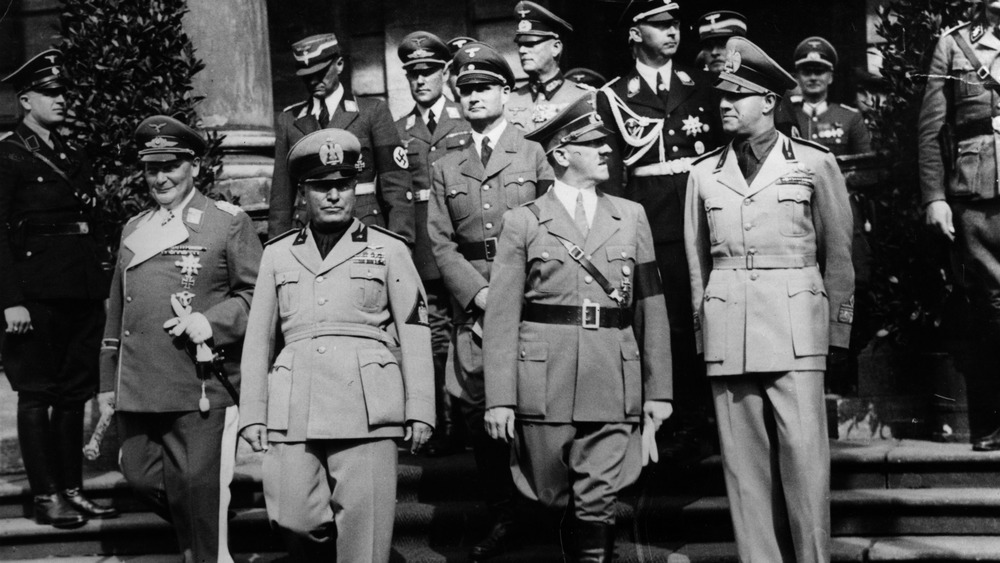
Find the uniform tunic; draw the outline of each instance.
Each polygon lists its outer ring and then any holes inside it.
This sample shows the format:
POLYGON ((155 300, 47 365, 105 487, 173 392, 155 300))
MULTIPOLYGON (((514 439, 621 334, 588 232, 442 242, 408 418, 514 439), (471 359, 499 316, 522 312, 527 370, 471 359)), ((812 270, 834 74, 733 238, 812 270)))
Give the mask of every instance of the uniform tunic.
POLYGON ((526 84, 512 91, 509 99, 505 107, 505 116, 509 122, 526 132, 532 131, 543 125, 564 108, 581 97, 590 93, 588 89, 573 81, 564 79, 560 78, 549 81, 537 93, 531 84, 526 84))
POLYGON ((860 111, 847 105, 836 103, 829 103, 824 111, 818 115, 807 114, 805 104, 800 100, 792 104, 801 138, 820 144, 828 148, 836 156, 871 152, 871 137, 860 111))

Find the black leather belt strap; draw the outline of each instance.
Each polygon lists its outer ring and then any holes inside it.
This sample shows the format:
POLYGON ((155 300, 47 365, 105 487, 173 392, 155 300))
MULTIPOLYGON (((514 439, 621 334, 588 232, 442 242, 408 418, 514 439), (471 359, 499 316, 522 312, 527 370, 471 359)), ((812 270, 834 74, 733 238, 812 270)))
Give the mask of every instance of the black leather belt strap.
POLYGON ((991 121, 987 119, 969 122, 960 125, 956 125, 954 129, 954 137, 956 142, 983 135, 993 135, 993 129, 991 121))
POLYGON ((86 222, 69 222, 65 223, 25 223, 26 236, 57 236, 86 235, 90 233, 90 225, 86 222))
POLYGON ((483 260, 492 261, 496 254, 498 238, 492 237, 480 242, 458 243, 458 251, 468 260, 483 260))
POLYGON ((631 311, 612 307, 602 307, 595 303, 586 303, 581 306, 550 305, 534 303, 527 303, 522 312, 522 321, 550 324, 572 325, 590 329, 605 328, 612 328, 625 329, 632 325, 631 311))

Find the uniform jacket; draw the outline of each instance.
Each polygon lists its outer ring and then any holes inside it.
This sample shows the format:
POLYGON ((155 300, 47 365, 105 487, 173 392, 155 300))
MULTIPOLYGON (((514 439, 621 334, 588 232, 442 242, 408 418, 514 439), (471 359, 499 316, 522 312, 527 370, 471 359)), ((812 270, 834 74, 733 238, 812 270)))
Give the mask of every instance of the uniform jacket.
POLYGON ((845 182, 833 155, 822 146, 781 135, 750 186, 746 184, 730 144, 698 161, 689 176, 685 222, 685 240, 691 278, 697 347, 704 354, 708 376, 824 369, 829 346, 848 347, 853 316, 854 273, 851 261, 852 218, 845 182), (792 268, 810 261, 812 266, 792 268))
MULTIPOLYGON (((406 154, 386 103, 378 99, 356 98, 345 90, 342 101, 331 117, 327 127, 345 129, 359 138, 362 150, 360 159, 366 166, 357 177, 359 183, 377 182, 375 195, 358 195, 354 215, 367 224, 384 226, 399 234, 412 244, 414 240, 414 225, 413 196, 406 154)), ((273 237, 305 223, 304 208, 296 203, 297 186, 292 183, 288 175, 286 159, 289 149, 302 137, 320 129, 318 121, 309 111, 309 102, 302 102, 287 108, 277 116, 275 136, 275 156, 269 214, 269 236, 273 237)))
MULTIPOLYGON (((153 210, 144 213, 126 223, 113 279, 104 336, 106 348, 120 342, 117 362, 102 361, 101 391, 116 391, 116 409, 130 412, 197 411, 202 384, 197 376, 192 347, 184 337, 174 339, 163 328, 163 323, 175 316, 169 296, 185 290, 194 294, 190 302, 192 312, 202 312, 211 324, 213 336, 210 344, 221 357, 221 369, 238 390, 240 373, 239 360, 261 254, 261 246, 250 218, 236 206, 223 202, 215 202, 196 192, 188 205, 178 212, 179 218, 164 225, 153 210), (184 285, 184 275, 193 275, 193 284, 184 285)), ((207 394, 212 408, 222 408, 235 404, 216 378, 207 379, 207 394)))
POLYGON ((108 289, 107 277, 102 271, 100 262, 108 260, 105 241, 91 212, 92 207, 82 200, 95 197, 91 169, 83 153, 74 149, 53 132, 59 150, 49 147, 22 122, 6 140, 0 141, 0 309, 22 304, 27 300, 46 299, 105 299, 108 289), (83 235, 35 236, 25 224, 54 224, 72 222, 89 222, 90 233, 83 235), (68 177, 69 183, 45 163, 34 156, 34 151, 49 159, 68 177), (16 146, 12 139, 26 148, 16 146))
POLYGON ((817 116, 811 116, 806 114, 802 100, 792 104, 797 122, 799 137, 826 146, 836 156, 866 153, 871 151, 871 137, 860 110, 838 103, 828 103, 826 111, 817 116))
POLYGON ((515 407, 518 417, 560 423, 590 421, 639 422, 643 400, 668 400, 672 398, 670 332, 649 227, 643 208, 635 203, 599 193, 597 209, 586 241, 555 194, 549 193, 534 201, 538 215, 524 205, 506 213, 491 284, 484 328, 485 379, 487 408, 502 406, 515 407), (603 312, 618 306, 574 259, 555 235, 565 237, 581 248, 612 285, 628 293, 625 307, 635 316, 632 328, 584 328, 580 326, 535 323, 522 320, 522 310, 530 304, 582 306, 586 299, 601 306, 603 312))
POLYGON ((650 219, 654 239, 657 243, 682 240, 685 174, 640 178, 629 176, 635 168, 665 161, 683 159, 687 162, 719 146, 722 142, 718 95, 710 89, 713 78, 705 72, 679 66, 675 62, 666 106, 633 66, 630 72, 605 86, 597 97, 597 109, 606 127, 615 134, 615 155, 609 159, 610 179, 603 184, 607 192, 641 203, 650 219), (648 150, 626 171, 620 163, 637 154, 640 149, 627 145, 622 132, 640 136, 649 135, 657 125, 653 120, 663 120, 662 141, 654 140, 648 150), (635 116, 622 109, 620 122, 612 109, 613 98, 622 101, 635 116))
POLYGON ((590 94, 590 90, 571 80, 563 79, 554 92, 546 98, 541 95, 534 99, 530 84, 526 84, 512 91, 505 108, 505 116, 509 122, 526 132, 533 131, 545 123, 568 105, 583 96, 590 94))
POLYGON ((460 104, 446 100, 443 115, 436 117, 437 125, 433 134, 428 129, 416 107, 409 113, 395 122, 406 151, 413 185, 415 220, 415 244, 413 256, 415 264, 422 280, 433 280, 440 279, 440 273, 434 260, 430 240, 427 233, 428 210, 431 190, 431 172, 433 163, 450 153, 462 150, 467 146, 471 139, 469 123, 462 117, 460 104))
POLYGON ((489 240, 492 245, 500 235, 503 213, 537 197, 552 185, 554 175, 541 146, 525 139, 522 132, 509 124, 500 138, 485 171, 476 148, 472 147, 450 154, 433 164, 433 186, 429 211, 428 230, 436 262, 446 287, 459 305, 455 314, 461 317, 461 311, 468 310, 477 292, 489 285, 491 261, 481 259, 469 260, 459 252, 459 244, 476 243, 489 240))
POLYGON ((425 295, 405 243, 394 235, 366 226, 357 219, 326 257, 322 260, 310 230, 306 227, 271 243, 265 248, 242 359, 244 379, 241 401, 241 425, 266 424, 270 441, 295 442, 313 439, 381 438, 403 436, 404 421, 418 420, 433 426, 435 418, 433 371, 425 295), (400 339, 402 366, 387 347, 394 339, 385 331, 393 324, 400 339))
POLYGON ((944 33, 938 41, 931 60, 919 120, 918 131, 920 182, 923 203, 947 199, 991 199, 998 196, 997 177, 997 145, 1000 141, 1000 134, 990 125, 1000 114, 998 95, 985 87, 975 72, 981 64, 987 66, 993 76, 1000 76, 1000 40, 981 21, 957 27, 944 33), (952 147, 954 162, 945 162, 938 136, 947 121, 954 126, 957 146, 952 147), (968 61, 953 38, 962 36, 974 50, 980 61, 968 61), (958 132, 971 127, 982 129, 982 134, 974 134, 965 138, 958 132), (945 172, 946 167, 955 171, 948 177, 945 172))

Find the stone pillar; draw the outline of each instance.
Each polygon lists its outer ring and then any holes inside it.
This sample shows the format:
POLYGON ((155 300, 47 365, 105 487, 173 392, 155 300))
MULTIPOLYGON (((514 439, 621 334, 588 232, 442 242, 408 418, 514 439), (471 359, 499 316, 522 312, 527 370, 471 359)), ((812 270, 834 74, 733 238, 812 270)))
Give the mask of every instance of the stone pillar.
POLYGON ((260 232, 266 232, 266 218, 273 164, 274 139, 272 85, 266 0, 188 0, 189 13, 184 16, 184 27, 195 48, 196 54, 207 66, 194 77, 194 94, 206 97, 196 108, 205 128, 225 136, 223 143, 224 157, 222 174, 215 189, 238 198, 238 204, 254 218, 260 232))

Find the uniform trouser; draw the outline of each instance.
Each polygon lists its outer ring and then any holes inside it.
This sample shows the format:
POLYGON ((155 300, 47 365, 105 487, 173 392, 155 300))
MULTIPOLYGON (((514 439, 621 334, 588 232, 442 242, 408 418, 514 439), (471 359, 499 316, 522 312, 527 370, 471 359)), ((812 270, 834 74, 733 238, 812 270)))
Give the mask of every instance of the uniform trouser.
POLYGON ((830 483, 829 445, 826 430, 823 371, 793 371, 789 372, 711 377, 721 445, 725 480, 740 561, 744 563, 770 563, 785 562, 808 563, 829 561, 830 515, 829 493, 830 483))
POLYGON ((396 497, 397 455, 396 443, 392 439, 359 440, 314 440, 290 443, 272 443, 264 458, 262 472, 264 496, 269 517, 282 536, 294 561, 388 562, 390 556, 396 497))
POLYGON ((552 424, 517 421, 511 466, 515 484, 523 495, 550 508, 565 510, 577 520, 609 524, 615 522, 615 505, 619 491, 637 480, 641 470, 641 442, 637 424, 592 422, 588 423, 552 424))
POLYGON ((150 504, 155 512, 173 524, 178 543, 185 563, 231 562, 227 539, 228 524, 229 486, 232 480, 235 462, 238 421, 237 406, 213 410, 207 413, 193 412, 145 413, 119 412, 117 416, 121 441, 120 465, 125 478, 141 497, 150 504))

